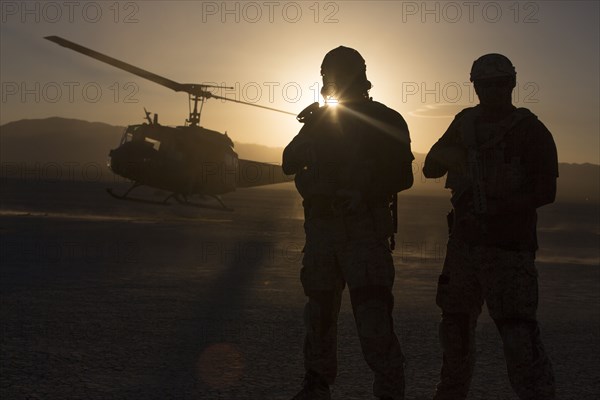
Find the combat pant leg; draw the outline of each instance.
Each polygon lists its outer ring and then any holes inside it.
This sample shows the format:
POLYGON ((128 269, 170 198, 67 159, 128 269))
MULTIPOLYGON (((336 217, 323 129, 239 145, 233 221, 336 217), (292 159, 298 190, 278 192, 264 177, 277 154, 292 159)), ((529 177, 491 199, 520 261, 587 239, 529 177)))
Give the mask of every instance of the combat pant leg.
POLYGON ((330 384, 334 383, 337 373, 337 323, 341 302, 341 295, 345 285, 335 259, 335 255, 331 252, 322 251, 315 246, 306 246, 303 261, 303 267, 301 273, 301 279, 305 294, 308 298, 304 311, 304 321, 306 332, 303 349, 305 370, 318 374, 330 384))
POLYGON ((476 357, 476 326, 478 317, 481 311, 482 301, 481 289, 476 274, 478 258, 478 252, 463 244, 450 241, 448 245, 447 254, 442 273, 439 278, 436 298, 436 302, 442 310, 442 319, 439 326, 439 336, 443 354, 443 360, 439 382, 436 389, 435 400, 461 400, 467 397, 473 373, 476 357))
POLYGON ((536 318, 538 299, 538 290, 537 271, 534 264, 534 256, 533 252, 511 251, 496 249, 491 251, 483 271, 487 278, 483 279, 486 293, 485 295, 490 313, 496 324, 503 342, 508 375, 513 389, 521 400, 555 400, 555 384, 552 366, 541 340, 540 331, 536 318))
POLYGON ((386 396, 396 400, 404 399, 405 382, 404 371, 404 360, 399 341, 394 331, 392 312, 394 302, 392 291, 395 275, 395 270, 387 239, 378 237, 374 229, 369 229, 369 217, 357 222, 351 240, 340 253, 340 262, 345 279, 348 284, 355 320, 363 354, 367 363, 374 373, 373 391, 376 397, 386 396))
POLYGON ((323 377, 330 384, 334 383, 337 373, 337 320, 341 302, 341 292, 329 291, 313 291, 308 293, 309 299, 305 306, 304 313, 304 320, 306 332, 303 349, 305 370, 314 372, 323 377))
POLYGON ((363 354, 367 363, 374 373, 373 391, 375 396, 380 397, 387 396, 395 400, 403 400, 405 388, 404 359, 399 341, 394 331, 392 314, 393 304, 393 296, 389 287, 372 285, 350 289, 350 293, 355 320, 363 354))
POLYGON ((540 336, 540 331, 537 322, 517 319, 504 319, 495 321, 503 341, 505 358, 510 382, 515 392, 521 400, 555 400, 555 388, 553 370, 549 359, 545 352, 540 336))

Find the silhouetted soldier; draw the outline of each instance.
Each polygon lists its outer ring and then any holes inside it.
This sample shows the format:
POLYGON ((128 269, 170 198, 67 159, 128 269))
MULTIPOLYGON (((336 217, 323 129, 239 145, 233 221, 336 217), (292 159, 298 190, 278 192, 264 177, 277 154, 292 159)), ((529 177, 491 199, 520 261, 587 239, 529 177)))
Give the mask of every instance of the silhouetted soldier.
POLYGON ((374 394, 382 399, 403 399, 404 386, 403 355, 393 327, 392 313, 393 303, 392 289, 395 273, 389 242, 395 228, 390 203, 397 193, 412 186, 413 179, 411 167, 412 157, 408 127, 400 114, 371 99, 368 94, 372 84, 366 79, 366 62, 356 50, 341 46, 326 54, 321 67, 323 86, 321 92, 328 104, 322 107, 315 103, 303 111, 297 118, 305 125, 283 152, 283 169, 286 174, 295 174, 296 187, 304 200, 306 241, 301 280, 308 301, 305 307, 306 336, 304 345, 305 375, 304 387, 293 399, 330 399, 329 385, 334 382, 337 372, 337 322, 343 288, 348 284, 355 319, 364 357, 374 373, 374 394), (337 100, 337 107, 331 104, 337 100))
POLYGON ((537 270, 534 264, 535 252, 538 248, 536 234, 537 208, 554 201, 558 174, 556 149, 551 133, 529 110, 512 106, 511 95, 516 83, 516 72, 510 60, 501 54, 486 54, 473 63, 470 77, 481 104, 460 112, 443 135, 427 155, 423 172, 427 178, 438 178, 448 173, 446 187, 451 189, 453 210, 449 216, 450 234, 442 273, 439 278, 436 303, 443 309, 439 333, 443 352, 443 363, 435 400, 458 400, 466 398, 475 364, 475 328, 484 300, 501 336, 510 382, 520 399, 554 400, 554 379, 551 364, 544 350, 536 317, 538 298, 537 270))

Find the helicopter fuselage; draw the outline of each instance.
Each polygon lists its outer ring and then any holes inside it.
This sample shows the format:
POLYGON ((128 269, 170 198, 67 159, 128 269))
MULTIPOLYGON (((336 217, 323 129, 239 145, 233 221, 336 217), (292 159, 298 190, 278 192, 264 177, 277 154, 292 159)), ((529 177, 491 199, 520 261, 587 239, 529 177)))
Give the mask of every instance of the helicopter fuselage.
POLYGON ((226 134, 196 126, 186 126, 170 127, 157 124, 140 124, 127 127, 117 148, 109 152, 109 165, 114 173, 138 183, 168 191, 185 195, 200 194, 218 195, 234 191, 236 187, 236 176, 238 169, 238 155, 233 149, 233 142, 226 134))

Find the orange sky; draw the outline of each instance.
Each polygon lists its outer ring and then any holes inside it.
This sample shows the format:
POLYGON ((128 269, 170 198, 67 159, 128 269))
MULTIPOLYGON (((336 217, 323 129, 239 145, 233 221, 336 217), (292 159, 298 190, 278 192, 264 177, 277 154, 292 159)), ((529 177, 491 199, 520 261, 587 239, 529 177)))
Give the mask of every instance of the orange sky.
MULTIPOLYGON (((484 53, 499 52, 508 56, 516 66, 518 84, 514 95, 515 105, 530 108, 552 130, 562 162, 599 162, 599 10, 597 2, 408 2, 159 2, 75 2, 70 7, 61 2, 4 2, 2 8, 0 73, 2 84, 1 124, 18 119, 58 116, 123 125, 142 122, 144 107, 158 114, 163 124, 182 124, 187 115, 187 97, 41 39, 46 35, 57 35, 182 83, 223 83, 236 89, 218 94, 296 112, 318 99, 320 64, 325 53, 340 44, 358 49, 367 61, 367 74, 373 85, 371 96, 402 113, 410 126, 414 152, 426 152, 450 123, 454 113, 478 102, 467 77, 473 60, 484 53)), ((226 132, 236 141, 284 147, 300 128, 294 117, 212 99, 203 111, 202 126, 226 132)))

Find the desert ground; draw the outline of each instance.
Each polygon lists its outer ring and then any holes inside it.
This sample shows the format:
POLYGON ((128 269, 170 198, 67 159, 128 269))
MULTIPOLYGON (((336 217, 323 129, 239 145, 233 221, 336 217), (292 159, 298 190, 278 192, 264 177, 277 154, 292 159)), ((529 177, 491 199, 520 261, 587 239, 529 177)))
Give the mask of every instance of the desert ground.
MULTIPOLYGON (((299 280, 303 234, 301 200, 290 184, 239 190, 222 198, 235 212, 191 208, 179 205, 159 206, 118 201, 106 195, 102 182, 1 181, 0 227, 1 259, 0 271, 1 323, 0 398, 7 399, 171 399, 282 400, 291 398, 300 387, 303 375, 301 347, 303 338, 302 312, 305 299, 299 280)), ((594 400, 600 398, 600 288, 598 204, 557 203, 540 209, 538 266, 540 281, 540 321, 543 340, 553 361, 560 400, 594 400)), ((400 194, 398 246, 394 253, 396 271, 394 320, 406 357, 407 399, 430 399, 438 377, 441 358, 437 335, 439 311, 435 305, 435 286, 445 252, 445 215, 450 205, 446 197, 426 197, 400 194)), ((469 400, 517 400, 508 383, 499 336, 485 310, 478 325, 478 360, 469 400)), ((339 377, 332 391, 334 400, 371 399, 371 373, 361 355, 349 301, 346 291, 339 322, 339 377)))

